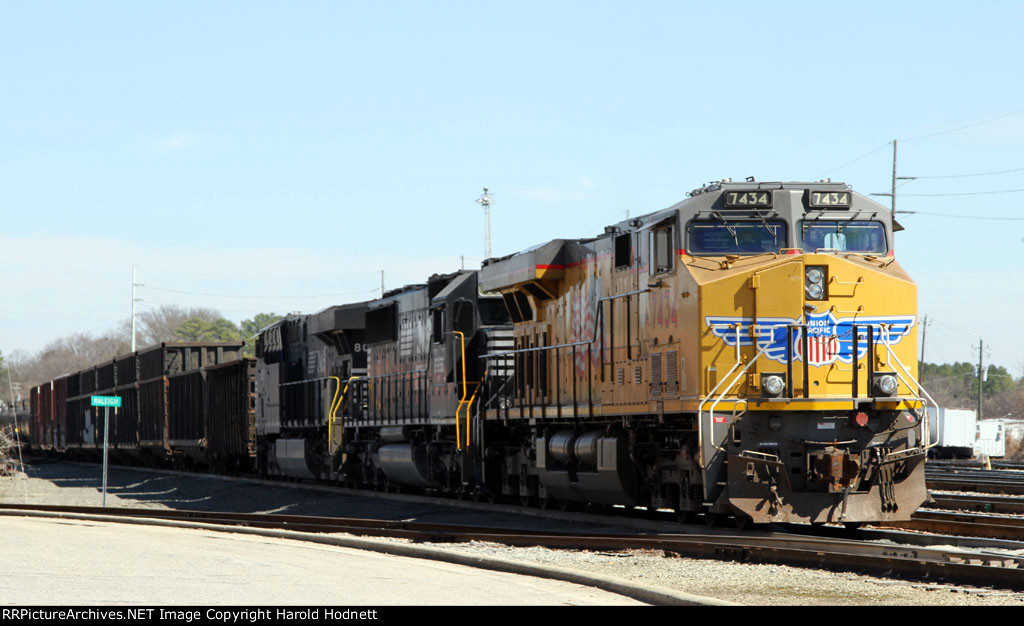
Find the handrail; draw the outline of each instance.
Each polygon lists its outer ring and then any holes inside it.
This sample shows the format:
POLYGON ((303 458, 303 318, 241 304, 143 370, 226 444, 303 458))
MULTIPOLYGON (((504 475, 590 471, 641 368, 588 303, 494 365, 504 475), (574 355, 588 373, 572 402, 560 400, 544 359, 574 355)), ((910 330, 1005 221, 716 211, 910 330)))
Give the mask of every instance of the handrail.
MULTIPOLYGON (((710 407, 709 414, 711 421, 709 433, 713 438, 714 412, 715 408, 722 400, 729 391, 742 379, 744 375, 757 360, 771 347, 769 343, 757 353, 722 392, 710 407)), ((701 469, 705 469, 703 455, 703 447, 702 442, 699 442, 700 448, 698 462, 701 469)), ((702 412, 703 405, 708 401, 707 397, 699 406, 698 421, 698 425, 701 426, 702 412)), ((717 450, 722 451, 722 447, 713 442, 713 444, 717 450)), ((729 376, 736 369, 735 365, 730 371, 729 376)), ((746 403, 746 399, 741 399, 736 402, 742 401, 746 403)), ((698 428, 699 432, 703 432, 703 428, 698 428)))
MULTIPOLYGON (((575 342, 546 346, 538 346, 531 348, 524 348, 495 353, 484 354, 477 358, 484 359, 491 359, 529 352, 553 350, 593 344, 599 339, 603 342, 604 333, 602 328, 604 306, 597 306, 597 312, 595 317, 594 330, 589 339, 575 342)), ((650 288, 599 298, 597 302, 599 305, 604 302, 649 292, 650 288)))
POLYGON ((338 398, 341 387, 340 377, 330 376, 326 378, 328 378, 335 381, 336 385, 335 393, 330 406, 328 413, 329 435, 330 437, 330 427, 331 421, 334 416, 335 407, 337 403, 338 398))
POLYGON ((456 435, 456 441, 457 449, 461 451, 461 437, 459 425, 458 415, 461 408, 466 399, 466 395, 468 390, 466 382, 465 342, 465 335, 460 331, 450 331, 460 336, 461 342, 462 385, 462 396, 457 407, 455 415, 456 435))
MULTIPOLYGON (((889 325, 885 324, 879 324, 882 334, 882 342, 890 356, 899 366, 917 387, 917 389, 936 407, 936 423, 939 428, 938 435, 941 436, 941 428, 938 416, 939 408, 938 404, 923 387, 902 363, 893 351, 889 342, 889 325)), ((930 428, 927 407, 925 407, 924 414, 921 421, 921 434, 924 445, 923 450, 926 451, 938 444, 939 437, 936 437, 936 444, 930 444, 930 428)), ((914 387, 906 381, 900 373, 894 369, 894 372, 905 385, 913 392, 914 387)))
MULTIPOLYGON (((337 417, 337 412, 346 397, 348 389, 352 381, 362 378, 358 376, 350 377, 346 382, 344 389, 341 389, 341 382, 339 377, 333 376, 328 377, 336 382, 336 391, 329 410, 328 421, 328 440, 329 452, 333 457, 333 452, 329 449, 333 442, 333 426, 337 417)), ((344 416, 338 426, 342 435, 338 448, 340 448, 343 442, 343 432, 344 416)))
MULTIPOLYGON (((466 405, 466 447, 469 448, 471 440, 471 407, 473 402, 482 386, 482 380, 479 382, 474 382, 475 386, 473 394, 469 399, 466 405)), ((456 421, 458 421, 458 415, 456 415, 456 421)), ((484 375, 486 378, 486 371, 484 375)))
MULTIPOLYGON (((500 397, 508 384, 514 380, 514 373, 505 377, 505 379, 491 397, 486 400, 483 403, 485 407, 490 407, 494 400, 500 397)), ((499 416, 500 417, 501 406, 499 404, 496 409, 499 416)))
MULTIPOLYGON (((734 326, 736 333, 736 355, 735 364, 716 386, 709 392, 709 396, 713 395, 718 389, 732 374, 739 365, 741 361, 740 347, 741 339, 740 340, 741 326, 738 324, 731 324, 727 326, 734 326)), ((702 416, 703 405, 708 400, 706 399, 698 405, 698 466, 704 470, 703 459, 703 439, 702 416)))

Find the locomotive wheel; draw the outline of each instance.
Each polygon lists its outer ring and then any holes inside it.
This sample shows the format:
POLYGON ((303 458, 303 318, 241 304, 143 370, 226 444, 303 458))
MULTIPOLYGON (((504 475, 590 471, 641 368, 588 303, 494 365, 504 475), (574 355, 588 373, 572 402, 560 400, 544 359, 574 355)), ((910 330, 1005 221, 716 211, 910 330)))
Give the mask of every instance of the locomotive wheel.
POLYGON ((683 510, 676 510, 675 515, 678 522, 685 524, 693 524, 697 522, 697 514, 695 511, 683 510))
POLYGON ((752 528, 753 524, 753 519, 745 515, 735 515, 734 518, 734 524, 737 529, 742 530, 748 530, 752 528))
POLYGON ((552 498, 546 496, 542 496, 537 498, 537 505, 539 509, 544 510, 548 509, 552 506, 553 502, 552 498))
POLYGON ((704 519, 707 526, 714 527, 719 525, 721 514, 709 512, 705 512, 704 515, 704 519))
POLYGON ((533 505, 533 498, 528 495, 521 495, 520 500, 521 506, 528 508, 533 505))

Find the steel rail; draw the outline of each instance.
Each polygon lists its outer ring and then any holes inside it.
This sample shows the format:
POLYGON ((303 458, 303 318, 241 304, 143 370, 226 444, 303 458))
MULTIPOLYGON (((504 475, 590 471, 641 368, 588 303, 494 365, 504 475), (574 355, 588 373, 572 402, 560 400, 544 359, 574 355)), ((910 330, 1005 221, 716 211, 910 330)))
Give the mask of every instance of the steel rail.
POLYGON ((966 476, 933 476, 926 476, 926 484, 929 490, 974 492, 1000 494, 1024 494, 1024 479, 988 480, 966 476))
POLYGON ((843 571, 860 571, 877 574, 1024 590, 1024 557, 976 551, 952 550, 881 544, 852 540, 795 536, 780 534, 704 535, 652 534, 591 534, 544 532, 400 521, 285 515, 275 515, 147 509, 49 506, 1 504, 0 514, 17 515, 36 511, 58 517, 84 516, 142 523, 158 520, 279 529, 313 533, 340 533, 405 538, 417 541, 448 542, 484 541, 516 546, 543 546, 565 549, 620 550, 659 549, 669 554, 698 558, 711 558, 756 563, 786 564, 843 571))
POLYGON ((1024 541, 1024 518, 943 511, 919 511, 915 512, 911 520, 903 521, 879 522, 872 524, 877 527, 901 529, 935 533, 1012 541, 1024 541))
POLYGON ((1024 498, 1010 496, 984 495, 937 494, 933 493, 931 498, 935 501, 927 507, 948 510, 1024 515, 1024 498))

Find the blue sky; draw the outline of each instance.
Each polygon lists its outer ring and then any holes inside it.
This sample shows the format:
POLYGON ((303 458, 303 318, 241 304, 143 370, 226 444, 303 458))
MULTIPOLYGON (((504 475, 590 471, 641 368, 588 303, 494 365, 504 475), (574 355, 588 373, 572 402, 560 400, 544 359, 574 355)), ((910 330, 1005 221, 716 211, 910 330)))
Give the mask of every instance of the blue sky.
MULTIPOLYGON (((261 311, 307 311, 373 296, 383 269, 387 288, 478 263, 483 256, 482 211, 473 201, 485 185, 493 191, 493 253, 507 254, 551 238, 592 236, 610 222, 669 206, 706 181, 754 175, 759 180, 841 179, 863 193, 889 191, 893 138, 898 138, 900 175, 939 176, 1024 168, 1024 85, 1019 33, 1024 3, 863 2, 859 3, 513 2, 333 2, 88 2, 0 3, 0 275, 7 298, 0 310, 0 350, 33 352, 61 334, 106 331, 128 316, 131 264, 137 264, 142 308, 168 303, 217 307, 235 322, 261 311)), ((989 359, 1019 375, 1024 367, 1024 327, 1014 323, 1024 302, 1024 221, 963 219, 917 213, 903 216, 895 254, 919 283, 921 311, 937 322, 928 329, 928 361, 976 360, 978 339, 986 341, 989 359)), ((1023 189, 1024 173, 910 181, 900 188, 897 209, 984 217, 1023 218, 1021 192, 949 197, 908 195, 1023 189)))

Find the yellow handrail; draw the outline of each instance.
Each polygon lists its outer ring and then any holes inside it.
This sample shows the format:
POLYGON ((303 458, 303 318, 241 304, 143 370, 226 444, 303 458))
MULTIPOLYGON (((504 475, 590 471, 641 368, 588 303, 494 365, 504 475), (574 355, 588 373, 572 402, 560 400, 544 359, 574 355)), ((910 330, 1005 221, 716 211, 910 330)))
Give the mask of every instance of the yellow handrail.
MULTIPOLYGON (((328 440, 329 452, 333 457, 333 453, 330 448, 333 443, 333 426, 337 417, 337 412, 344 400, 349 386, 353 380, 358 380, 358 376, 350 377, 346 382, 344 389, 341 388, 341 382, 339 377, 333 376, 328 377, 336 382, 336 391, 329 410, 328 423, 328 440)), ((343 416, 342 421, 339 425, 341 431, 343 440, 343 416)), ((339 441, 339 448, 343 442, 339 441)))
POLYGON ((451 332, 460 336, 461 342, 462 370, 462 386, 463 392, 455 413, 456 439, 457 449, 461 451, 461 437, 458 416, 462 406, 465 401, 468 389, 466 383, 465 345, 465 338, 464 333, 456 330, 451 332))
MULTIPOLYGON (((481 382, 477 382, 474 391, 467 404, 467 414, 466 437, 466 444, 467 448, 470 446, 471 434, 470 435, 471 423, 471 406, 479 391, 482 386, 482 380, 481 382)), ((456 414, 456 420, 459 418, 456 414)))

